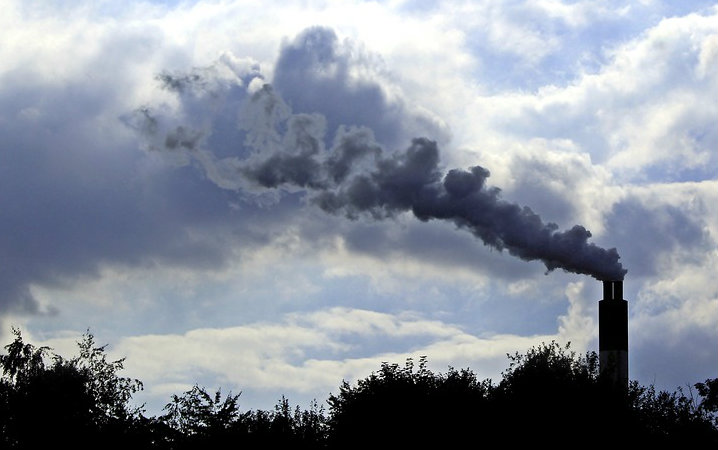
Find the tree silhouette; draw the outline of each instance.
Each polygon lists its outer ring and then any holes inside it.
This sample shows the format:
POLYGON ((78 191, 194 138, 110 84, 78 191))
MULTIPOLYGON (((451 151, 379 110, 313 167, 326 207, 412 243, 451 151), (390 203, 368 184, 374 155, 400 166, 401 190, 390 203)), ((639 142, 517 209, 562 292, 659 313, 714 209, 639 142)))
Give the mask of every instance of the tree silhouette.
POLYGON ((298 449, 441 447, 489 445, 498 442, 511 446, 542 445, 570 449, 580 445, 646 445, 715 446, 718 442, 718 379, 696 383, 686 396, 681 389, 671 394, 631 382, 626 390, 601 377, 595 351, 582 356, 554 342, 533 347, 523 354, 507 355, 510 361, 499 382, 481 380, 469 369, 435 373, 428 369, 426 357, 407 359, 404 365, 384 362, 378 371, 352 385, 342 381, 337 394, 330 394, 328 416, 315 400, 307 410, 292 407, 284 395, 272 410, 239 411, 239 395, 212 393, 197 385, 180 395, 173 395, 160 417, 145 417, 141 408, 128 406, 132 395, 143 387, 141 381, 117 376, 125 360, 107 361, 104 346, 97 346, 89 331, 79 343, 79 356, 67 360, 48 349, 25 343, 19 331, 14 329, 15 340, 5 347, 7 353, 0 356, 0 449, 34 449, 49 446, 91 448, 110 445, 138 449, 164 449, 287 447, 298 449))
POLYGON ((569 442, 573 443, 590 436, 593 443, 619 442, 626 438, 629 428, 626 421, 629 407, 627 393, 599 375, 598 355, 594 351, 581 356, 570 350, 570 343, 563 347, 553 341, 530 349, 524 354, 508 355, 510 361, 509 368, 503 372, 501 382, 491 391, 491 429, 494 434, 511 436, 511 444, 520 445, 541 442, 561 446, 569 442))
POLYGON ((373 373, 353 386, 343 382, 337 395, 330 395, 328 402, 330 406, 330 441, 333 446, 339 448, 353 445, 386 447, 441 444, 450 445, 462 442, 462 438, 481 425, 490 388, 490 381, 479 382, 474 374, 467 370, 458 371, 450 367, 448 374, 436 374, 427 368, 426 358, 421 356, 417 371, 411 358, 402 368, 397 364, 383 363, 378 373, 373 373))
MULTIPOLYGON (((591 351, 582 358, 569 350, 569 345, 562 349, 555 341, 531 349, 524 355, 517 354, 509 357, 512 361, 496 389, 492 391, 493 406, 504 420, 494 428, 508 432, 514 423, 519 423, 525 433, 517 436, 515 442, 520 443, 535 442, 544 430, 557 430, 556 435, 571 442, 591 434, 594 445, 614 445, 618 442, 627 445, 689 444, 718 443, 718 430, 711 422, 710 414, 680 391, 670 393, 663 391, 657 392, 653 386, 643 387, 633 380, 625 390, 600 374, 597 354, 591 351)), ((704 388, 703 392, 708 394, 710 388, 704 388)))
POLYGON ((88 331, 79 344, 80 354, 75 358, 67 360, 58 355, 53 355, 48 347, 36 347, 23 341, 20 331, 14 328, 15 340, 5 347, 8 354, 0 356, 0 366, 3 372, 0 387, 2 402, 0 406, 0 421, 3 430, 0 438, 3 448, 35 449, 50 445, 68 444, 75 448, 88 448, 97 446, 111 436, 115 439, 115 443, 130 442, 139 420, 139 409, 131 409, 128 403, 132 395, 143 387, 139 381, 117 376, 116 372, 123 368, 123 360, 107 362, 103 347, 96 347, 92 336, 88 331))
POLYGON ((713 379, 708 379, 703 383, 696 383, 695 387, 702 398, 700 401, 698 408, 708 419, 712 421, 716 428, 718 428, 718 378, 713 379))
POLYGON ((172 395, 172 401, 165 406, 166 413, 159 419, 169 427, 166 440, 170 448, 193 448, 198 446, 215 444, 227 440, 232 427, 239 417, 238 400, 240 394, 234 395, 228 394, 223 401, 219 390, 212 396, 203 388, 196 385, 181 396, 172 395))

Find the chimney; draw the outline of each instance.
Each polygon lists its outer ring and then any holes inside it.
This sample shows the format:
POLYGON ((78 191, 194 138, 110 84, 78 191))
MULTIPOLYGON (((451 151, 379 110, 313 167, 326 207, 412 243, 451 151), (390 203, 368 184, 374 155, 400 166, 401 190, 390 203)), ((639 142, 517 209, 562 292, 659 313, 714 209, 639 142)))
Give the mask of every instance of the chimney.
POLYGON ((604 281, 603 282, 603 300, 599 301, 599 357, 600 371, 617 385, 627 389, 629 380, 628 373, 628 302, 623 299, 623 281, 604 281))

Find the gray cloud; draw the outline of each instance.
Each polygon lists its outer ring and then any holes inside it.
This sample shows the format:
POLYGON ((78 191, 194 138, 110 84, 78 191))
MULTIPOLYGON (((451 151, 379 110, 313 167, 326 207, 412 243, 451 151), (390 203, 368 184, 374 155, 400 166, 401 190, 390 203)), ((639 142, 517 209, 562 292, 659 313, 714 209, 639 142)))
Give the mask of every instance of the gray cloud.
MULTIPOLYGON (((121 130, 121 125, 111 113, 116 107, 116 89, 124 89, 124 84, 88 81, 69 83, 60 86, 46 85, 34 78, 10 75, 3 76, 0 100, 0 200, 0 313, 55 313, 54 309, 40 304, 31 291, 33 286, 67 287, 84 278, 97 276, 104 266, 121 265, 149 268, 158 265, 200 268, 216 268, 222 266, 233 251, 231 242, 241 241, 246 248, 266 240, 274 232, 266 210, 246 202, 234 192, 220 188, 192 167, 161 164, 138 148, 137 141, 107 130, 107 122, 121 130), (255 221, 249 224, 236 219, 241 214, 229 204, 241 204, 243 214, 251 214, 255 221)), ((204 132, 197 137, 177 126, 152 120, 146 108, 136 114, 144 119, 142 133, 164 133, 157 146, 175 153, 188 151, 200 141, 206 142, 214 137, 204 132)), ((280 204, 287 209, 296 208, 289 198, 280 204)))
POLYGON ((293 40, 283 45, 276 66, 272 84, 295 113, 320 113, 326 117, 328 130, 331 136, 343 125, 367 127, 373 130, 376 140, 389 148, 403 145, 407 138, 420 134, 443 143, 448 140, 448 130, 426 114, 415 112, 400 96, 390 95, 389 91, 396 88, 389 85, 390 76, 379 59, 365 51, 358 45, 347 40, 341 41, 333 30, 323 27, 313 27, 302 32, 293 40))
POLYGON ((689 214, 677 207, 667 203, 652 206, 648 206, 635 197, 629 197, 615 205, 607 216, 606 223, 607 232, 618 245, 625 249, 623 257, 632 268, 632 274, 636 276, 652 276, 658 273, 661 256, 677 252, 697 256, 704 253, 691 251, 713 246, 702 221, 699 217, 689 214))

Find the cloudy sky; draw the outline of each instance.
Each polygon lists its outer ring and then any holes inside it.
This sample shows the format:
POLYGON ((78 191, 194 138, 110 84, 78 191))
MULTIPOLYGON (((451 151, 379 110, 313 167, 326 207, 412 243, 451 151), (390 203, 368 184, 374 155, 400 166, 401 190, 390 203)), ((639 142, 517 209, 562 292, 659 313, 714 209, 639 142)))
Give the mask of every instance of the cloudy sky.
POLYGON ((135 398, 152 414, 194 384, 238 394, 242 409, 271 409, 282 396, 305 408, 313 398, 322 403, 342 383, 367 376, 382 364, 426 356, 432 369, 470 368, 481 378, 499 379, 512 354, 554 340, 580 353, 597 350, 597 303, 602 295, 600 279, 625 276, 625 297, 629 302, 629 378, 672 391, 717 376, 718 356, 718 9, 712 1, 360 1, 3 1, 0 45, 0 337, 9 344, 12 327, 20 328, 28 341, 70 357, 81 334, 89 329, 114 358, 127 357, 124 375, 142 379, 146 389, 135 398))

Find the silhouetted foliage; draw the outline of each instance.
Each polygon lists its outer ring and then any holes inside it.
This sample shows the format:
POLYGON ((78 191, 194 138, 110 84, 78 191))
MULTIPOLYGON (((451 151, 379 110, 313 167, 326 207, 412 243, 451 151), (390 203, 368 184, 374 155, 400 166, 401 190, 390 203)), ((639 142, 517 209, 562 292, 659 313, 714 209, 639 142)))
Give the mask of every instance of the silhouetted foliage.
POLYGON ((554 447, 572 447, 587 440, 594 445, 639 444, 676 444, 685 445, 718 443, 718 428, 715 421, 715 382, 710 380, 695 386, 705 399, 697 404, 680 392, 671 394, 631 383, 628 389, 622 389, 600 375, 597 353, 591 352, 581 356, 552 342, 532 348, 524 354, 507 355, 511 363, 496 386, 487 380, 480 382, 470 370, 450 370, 446 375, 435 374, 427 369, 423 357, 416 373, 411 359, 403 369, 395 364, 382 364, 381 370, 351 386, 344 381, 338 395, 330 395, 330 442, 338 448, 356 443, 385 449, 399 445, 450 445, 475 442, 502 442, 512 446, 548 444, 554 447))
POLYGON ((718 427, 718 378, 714 379, 708 379, 703 383, 696 383, 695 387, 702 398, 699 404, 699 409, 701 409, 706 416, 711 418, 714 424, 718 427))
POLYGON ((83 336, 78 357, 67 360, 52 353, 50 349, 25 343, 16 329, 14 341, 5 347, 8 353, 0 356, 0 449, 33 449, 51 445, 84 448, 107 446, 171 450, 226 447, 251 448, 262 446, 302 449, 428 447, 479 446, 498 442, 512 446, 549 444, 553 447, 573 448, 579 445, 654 445, 705 446, 718 444, 718 380, 710 379, 695 384, 688 397, 680 389, 672 394, 630 382, 628 389, 619 388, 601 376, 595 351, 582 356, 553 342, 529 349, 525 354, 508 355, 509 365, 498 383, 478 379, 472 370, 450 368, 446 374, 429 371, 426 357, 407 359, 404 365, 384 362, 378 371, 352 385, 343 381, 337 394, 328 396, 329 415, 315 400, 306 411, 292 406, 284 396, 271 411, 240 411, 239 394, 210 393, 196 385, 181 395, 173 395, 160 417, 145 417, 141 408, 130 408, 131 395, 143 388, 140 381, 117 376, 125 360, 107 361, 104 347, 96 345, 90 332, 83 336))
POLYGON ((239 394, 235 395, 228 394, 223 401, 219 390, 212 396, 204 389, 196 385, 182 396, 172 395, 172 401, 165 406, 166 414, 159 419, 169 427, 166 440, 171 448, 183 448, 192 445, 208 445, 215 441, 223 441, 236 421, 239 415, 238 402, 239 394))
POLYGON ((139 381, 116 376, 116 372, 123 368, 123 360, 107 362, 103 347, 97 347, 91 334, 87 333, 79 343, 80 355, 68 361, 58 355, 52 355, 48 347, 36 347, 23 341, 21 334, 18 330, 13 330, 16 339, 6 347, 7 355, 0 355, 0 363, 3 373, 0 388, 2 392, 2 404, 0 408, 1 433, 0 440, 3 448, 41 448, 42 446, 68 444, 75 448, 88 448, 98 445, 112 435, 116 443, 131 442, 140 420, 139 409, 131 409, 128 403, 132 395, 143 387, 139 381))
POLYGON ((402 368, 397 364, 383 363, 379 372, 357 382, 354 388, 344 381, 337 395, 330 395, 328 402, 330 406, 330 441, 333 447, 342 448, 354 445, 360 446, 407 446, 437 444, 453 445, 462 441, 456 437, 468 435, 480 425, 481 418, 486 412, 486 402, 491 385, 489 381, 479 382, 474 374, 467 370, 458 371, 450 367, 448 374, 435 374, 426 367, 426 357, 421 357, 416 372, 413 360, 409 359, 402 368))
POLYGON ((174 395, 171 402, 164 407, 166 413, 158 419, 168 427, 163 444, 165 448, 179 449, 198 448, 208 448, 227 445, 284 445, 300 449, 323 448, 326 432, 326 420, 320 407, 314 402, 309 410, 302 411, 297 406, 293 411, 288 400, 283 397, 275 407, 274 411, 250 411, 240 414, 238 401, 240 394, 235 395, 229 394, 223 399, 219 390, 212 396, 203 387, 195 386, 181 396, 174 395))
POLYGON ((602 380, 599 375, 598 358, 595 352, 579 357, 567 346, 563 348, 554 342, 529 349, 526 354, 508 355, 510 360, 509 368, 502 373, 502 380, 491 393, 491 429, 494 433, 511 435, 513 444, 526 444, 559 436, 570 441, 594 434, 593 442, 616 440, 615 430, 625 434, 623 422, 627 406, 625 393, 611 384, 602 380), (607 436, 602 432, 609 424, 612 436, 607 436), (519 423, 522 433, 511 433, 519 423))

